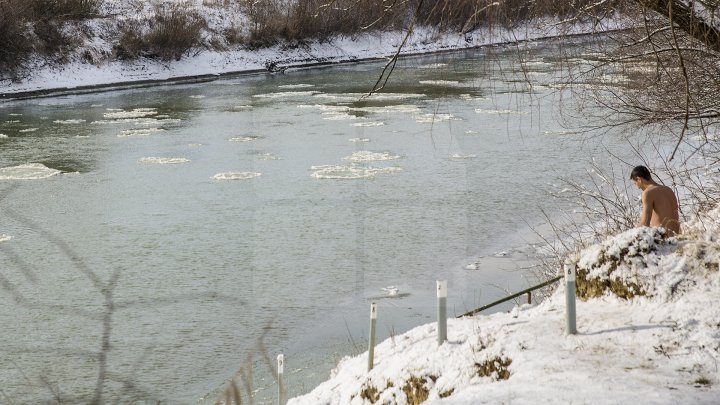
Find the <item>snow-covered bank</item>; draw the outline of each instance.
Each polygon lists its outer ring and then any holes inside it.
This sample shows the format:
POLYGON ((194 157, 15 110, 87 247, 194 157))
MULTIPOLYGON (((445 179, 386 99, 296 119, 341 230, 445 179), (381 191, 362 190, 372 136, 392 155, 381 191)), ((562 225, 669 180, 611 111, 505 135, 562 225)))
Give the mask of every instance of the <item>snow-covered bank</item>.
MULTIPOLYGON (((93 64, 77 60, 61 66, 41 64, 32 69, 31 75, 18 82, 0 79, 0 100, 113 89, 125 87, 213 80, 221 75, 275 71, 282 71, 286 69, 368 60, 383 60, 396 52, 406 33, 402 32, 381 33, 364 33, 349 37, 337 38, 329 42, 311 42, 305 47, 288 48, 282 45, 264 49, 252 50, 241 48, 224 51, 198 50, 196 54, 185 57, 179 61, 165 62, 143 58, 131 61, 116 60, 93 64)), ((564 35, 585 34, 623 28, 623 21, 617 20, 600 27, 591 24, 560 28, 555 22, 541 21, 520 31, 505 30, 498 28, 490 30, 479 30, 465 35, 442 33, 428 27, 417 27, 401 51, 403 55, 409 55, 463 49, 564 35)), ((99 40, 90 44, 94 53, 112 54, 112 44, 99 40)))
POLYGON ((448 324, 448 342, 438 348, 435 324, 427 324, 385 341, 376 347, 374 370, 367 372, 367 354, 342 360, 328 380, 306 395, 291 399, 288 404, 413 404, 422 403, 481 404, 568 403, 717 404, 720 397, 720 306, 716 302, 720 294, 720 240, 720 211, 719 207, 694 223, 686 225, 686 234, 664 241, 656 230, 649 228, 632 229, 582 251, 570 259, 577 264, 579 274, 587 274, 590 281, 577 285, 586 287, 584 295, 597 297, 577 302, 577 335, 565 336, 565 307, 563 286, 541 305, 516 307, 512 312, 450 320, 448 324), (632 286, 633 294, 629 294, 617 285, 632 286))

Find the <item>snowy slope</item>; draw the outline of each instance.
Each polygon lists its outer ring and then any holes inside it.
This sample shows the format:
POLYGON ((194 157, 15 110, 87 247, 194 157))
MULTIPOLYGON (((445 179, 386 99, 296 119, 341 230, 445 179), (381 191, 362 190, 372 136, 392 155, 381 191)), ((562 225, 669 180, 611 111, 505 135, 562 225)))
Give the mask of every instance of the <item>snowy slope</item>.
POLYGON ((367 373, 367 354, 342 360, 328 380, 306 395, 291 399, 288 404, 395 404, 418 403, 469 404, 583 403, 594 404, 720 404, 720 272, 717 267, 720 260, 720 207, 694 223, 686 225, 685 235, 664 241, 655 228, 632 229, 589 248, 569 258, 593 282, 577 284, 599 288, 634 283, 637 287, 635 298, 624 299, 606 288, 599 297, 577 301, 577 335, 565 335, 565 300, 563 284, 549 299, 535 307, 524 305, 506 313, 448 321, 448 342, 438 348, 435 324, 427 324, 385 341, 376 347, 374 369, 367 373))

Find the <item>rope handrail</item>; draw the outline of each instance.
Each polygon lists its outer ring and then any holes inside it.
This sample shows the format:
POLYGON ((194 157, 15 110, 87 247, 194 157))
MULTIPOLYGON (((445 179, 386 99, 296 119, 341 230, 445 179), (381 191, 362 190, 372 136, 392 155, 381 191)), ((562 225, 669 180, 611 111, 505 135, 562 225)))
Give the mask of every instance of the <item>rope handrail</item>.
POLYGON ((456 317, 460 318, 474 315, 487 309, 497 305, 513 299, 553 283, 558 281, 564 276, 558 276, 542 283, 519 292, 496 301, 478 308, 465 313, 456 317))

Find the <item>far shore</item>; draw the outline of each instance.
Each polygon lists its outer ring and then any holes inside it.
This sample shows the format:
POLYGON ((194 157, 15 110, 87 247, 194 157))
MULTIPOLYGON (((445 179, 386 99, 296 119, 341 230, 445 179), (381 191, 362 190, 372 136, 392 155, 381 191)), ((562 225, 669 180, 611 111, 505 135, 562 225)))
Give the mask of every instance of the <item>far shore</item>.
MULTIPOLYGON (((246 63, 246 68, 209 73, 168 75, 158 78, 150 78, 154 76, 162 76, 162 70, 141 76, 134 80, 121 80, 125 77, 100 74, 100 79, 95 79, 96 83, 85 85, 53 87, 51 83, 56 83, 61 80, 53 80, 52 74, 63 78, 65 66, 53 69, 50 77, 44 80, 47 84, 38 83, 34 77, 24 82, 24 86, 13 86, 0 90, 0 101, 12 101, 48 97, 64 96, 171 85, 179 85, 209 82, 223 78, 263 74, 280 74, 289 69, 301 69, 322 68, 348 64, 387 61, 395 53, 376 56, 363 56, 368 52, 355 52, 351 49, 348 53, 341 56, 314 56, 309 52, 301 59, 290 57, 283 59, 284 53, 278 50, 271 51, 278 57, 274 66, 275 70, 261 67, 266 60, 260 54, 266 50, 250 51, 242 51, 241 59, 254 54, 257 59, 246 63), (36 87, 30 91, 27 87, 36 87)), ((411 50, 398 54, 400 58, 444 53, 503 46, 557 39, 560 35, 548 35, 532 37, 529 33, 527 38, 512 40, 500 40, 466 46, 454 46, 446 44, 434 44, 424 49, 417 50, 418 46, 405 46, 411 50)), ((587 32, 580 30, 575 33, 561 35, 566 38, 589 36, 625 30, 626 28, 604 30, 600 32, 587 32)), ((210 64, 204 65, 200 62, 195 64, 198 72, 217 70, 210 64)), ((95 76, 104 69, 85 64, 85 70, 94 70, 95 76)), ((139 61, 127 62, 127 67, 137 70, 139 61)), ((191 56, 179 63, 185 63, 199 58, 191 56)), ((331 44, 318 47, 338 48, 338 45, 331 44)), ((126 67, 123 62, 112 62, 116 66, 126 67)), ((147 65, 156 64, 155 60, 147 60, 147 65)), ((218 55, 222 58, 223 53, 213 53, 218 55)), ((237 52, 229 52, 226 54, 237 54, 237 52)), ((320 51, 321 55, 327 53, 320 51)), ((139 64, 144 68, 144 63, 139 64)))

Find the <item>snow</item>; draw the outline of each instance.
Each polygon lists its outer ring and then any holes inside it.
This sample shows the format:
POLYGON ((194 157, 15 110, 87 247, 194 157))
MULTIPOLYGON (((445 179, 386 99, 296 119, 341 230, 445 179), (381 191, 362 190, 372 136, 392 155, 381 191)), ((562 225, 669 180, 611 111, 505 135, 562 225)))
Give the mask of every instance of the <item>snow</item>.
MULTIPOLYGON (((406 33, 401 31, 391 32, 368 32, 336 38, 326 42, 311 41, 305 46, 292 48, 283 43, 271 48, 251 50, 239 46, 222 51, 204 49, 195 51, 178 61, 162 61, 143 58, 131 61, 111 60, 112 44, 103 39, 102 32, 109 23, 105 21, 91 22, 85 31, 94 33, 68 63, 59 66, 38 61, 28 77, 16 82, 0 77, 0 98, 11 99, 37 94, 60 94, 149 85, 157 83, 213 80, 227 74, 267 72, 267 66, 274 66, 276 70, 368 60, 385 60, 396 52, 406 33), (93 54, 93 64, 79 55, 93 54)), ((416 27, 403 49, 405 55, 476 47, 490 44, 509 43, 524 39, 534 39, 565 34, 591 33, 621 27, 623 22, 618 19, 601 26, 579 24, 567 30, 560 27, 556 21, 537 21, 520 32, 498 28, 479 30, 466 35, 441 33, 431 27, 416 27)), ((148 2, 112 2, 106 2, 106 15, 112 15, 115 21, 131 18, 138 20, 148 17, 154 11, 148 2)), ((220 10, 197 0, 193 6, 207 18, 210 28, 217 32, 230 27, 241 17, 236 9, 220 10)))
POLYGON ((569 256, 566 264, 577 266, 579 290, 583 271, 588 279, 602 283, 611 279, 637 283, 643 291, 632 298, 622 298, 607 288, 597 297, 577 300, 577 335, 566 335, 564 282, 548 299, 536 306, 520 305, 509 312, 448 320, 448 341, 438 347, 436 323, 426 324, 378 344, 375 349, 374 369, 367 371, 367 353, 341 360, 328 380, 305 395, 290 399, 289 404, 407 404, 410 391, 418 394, 415 399, 426 398, 426 404, 500 404, 575 403, 616 404, 620 403, 669 404, 681 403, 717 404, 720 397, 720 306, 711 301, 720 297, 720 243, 717 236, 720 232, 720 207, 685 225, 684 235, 665 239, 661 229, 636 227, 569 256))

